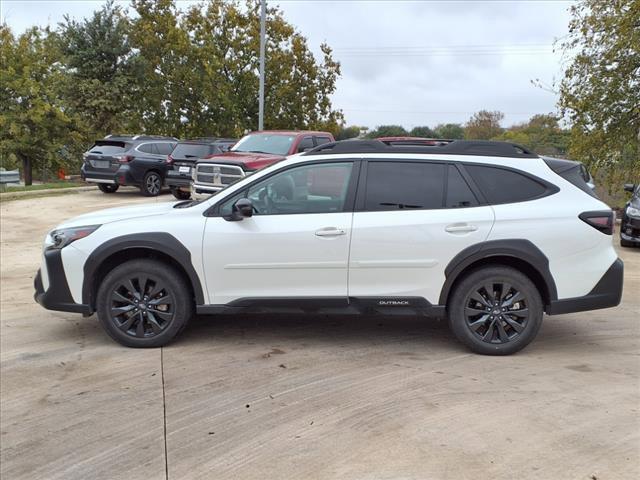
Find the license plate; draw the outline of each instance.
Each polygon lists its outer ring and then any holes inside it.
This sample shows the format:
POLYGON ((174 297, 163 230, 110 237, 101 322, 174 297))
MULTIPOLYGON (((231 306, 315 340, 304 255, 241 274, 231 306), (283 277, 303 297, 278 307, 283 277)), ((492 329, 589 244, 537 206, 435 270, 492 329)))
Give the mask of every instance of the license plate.
POLYGON ((94 168, 110 168, 110 161, 106 160, 93 160, 91 163, 94 168))
POLYGON ((180 166, 178 171, 180 172, 178 173, 190 173, 191 169, 190 167, 186 166, 180 166))

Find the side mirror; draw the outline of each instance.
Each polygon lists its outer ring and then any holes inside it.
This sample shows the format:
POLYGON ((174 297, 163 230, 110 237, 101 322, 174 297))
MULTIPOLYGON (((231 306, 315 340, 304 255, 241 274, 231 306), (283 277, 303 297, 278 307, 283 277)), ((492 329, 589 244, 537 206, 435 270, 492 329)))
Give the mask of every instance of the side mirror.
POLYGON ((244 218, 252 217, 253 211, 253 206, 251 200, 247 198, 241 198, 236 201, 232 207, 232 215, 230 220, 238 221, 244 218))
POLYGON ((625 183, 624 188, 625 191, 633 193, 635 188, 635 184, 626 184, 625 183))

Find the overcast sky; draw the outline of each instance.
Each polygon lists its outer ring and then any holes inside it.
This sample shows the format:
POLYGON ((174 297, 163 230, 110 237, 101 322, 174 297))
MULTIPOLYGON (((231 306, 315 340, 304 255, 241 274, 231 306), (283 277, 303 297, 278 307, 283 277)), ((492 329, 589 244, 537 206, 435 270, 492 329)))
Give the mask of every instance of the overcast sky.
MULTIPOLYGON (((288 21, 307 37, 315 53, 321 42, 328 42, 342 66, 342 74, 333 99, 335 107, 343 110, 348 124, 364 125, 372 128, 381 124, 400 124, 406 127, 451 122, 465 122, 473 112, 481 109, 498 110, 505 112, 505 126, 524 121, 536 113, 548 113, 556 110, 557 96, 550 91, 533 86, 530 81, 537 78, 549 86, 562 75, 561 54, 553 51, 554 41, 566 35, 572 1, 556 0, 452 0, 430 1, 269 0, 269 5, 279 5, 288 21)), ((87 16, 102 5, 102 1, 72 0, 1 0, 2 19, 17 33, 32 25, 56 25, 66 13, 78 19, 87 16)), ((186 8, 192 1, 178 1, 180 8, 186 8)))

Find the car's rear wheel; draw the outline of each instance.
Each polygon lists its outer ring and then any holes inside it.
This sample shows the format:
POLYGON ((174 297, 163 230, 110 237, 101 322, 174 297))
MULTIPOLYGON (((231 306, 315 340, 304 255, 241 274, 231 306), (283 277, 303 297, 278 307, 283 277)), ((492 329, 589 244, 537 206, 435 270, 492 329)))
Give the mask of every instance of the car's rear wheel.
POLYGON ((531 280, 519 271, 508 267, 497 266, 481 268, 472 272, 457 285, 449 303, 449 324, 456 337, 476 353, 491 355, 507 355, 519 351, 531 342, 537 334, 542 322, 543 306, 540 294, 531 280))
POLYGON ((180 189, 175 187, 171 187, 171 192, 177 200, 187 200, 191 198, 191 194, 189 191, 185 191, 181 190, 180 189))
POLYGON ((99 320, 107 333, 120 344, 131 347, 156 347, 165 345, 182 331, 193 314, 193 299, 185 279, 178 271, 168 265, 145 259, 129 261, 115 268, 107 274, 99 287, 96 306, 99 320))
POLYGON ((113 193, 117 191, 120 185, 116 184, 109 184, 101 183, 97 185, 101 192, 106 193, 113 193))
POLYGON ((154 171, 151 171, 146 173, 144 177, 143 182, 141 186, 141 190, 144 196, 156 196, 160 194, 163 182, 160 174, 154 171))

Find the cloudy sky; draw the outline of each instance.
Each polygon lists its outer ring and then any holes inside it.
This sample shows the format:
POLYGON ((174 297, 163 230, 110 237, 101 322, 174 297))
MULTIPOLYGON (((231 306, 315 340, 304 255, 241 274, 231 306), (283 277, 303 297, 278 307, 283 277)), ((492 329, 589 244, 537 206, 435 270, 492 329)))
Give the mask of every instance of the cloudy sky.
MULTIPOLYGON (((563 62, 560 53, 554 51, 554 42, 566 35, 569 18, 568 8, 575 2, 568 0, 425 0, 407 1, 361 0, 268 0, 270 5, 279 5, 288 21, 307 37, 315 52, 321 42, 328 42, 342 66, 342 75, 333 98, 335 106, 343 110, 348 123, 373 127, 382 124, 401 124, 408 128, 447 122, 465 122, 473 112, 481 109, 498 110, 505 112, 505 126, 524 121, 534 114, 554 112, 557 96, 548 88, 537 88, 530 82, 536 78, 549 87, 562 76, 563 62)), ((1 0, 2 19, 18 33, 33 24, 56 25, 66 13, 75 18, 87 16, 104 2, 81 0, 1 0)), ((186 8, 191 1, 177 1, 181 8, 186 8)))

